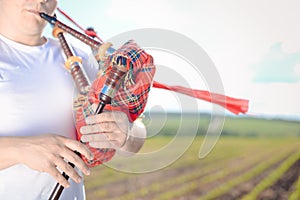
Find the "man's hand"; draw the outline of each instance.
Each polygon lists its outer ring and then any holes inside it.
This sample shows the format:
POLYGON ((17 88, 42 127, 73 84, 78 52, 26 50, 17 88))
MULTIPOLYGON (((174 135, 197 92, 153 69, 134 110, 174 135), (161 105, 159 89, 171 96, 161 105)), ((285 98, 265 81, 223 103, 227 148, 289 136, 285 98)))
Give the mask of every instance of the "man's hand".
POLYGON ((81 127, 80 131, 82 135, 81 140, 83 142, 89 142, 90 146, 96 148, 112 148, 117 149, 121 147, 125 144, 128 132, 129 122, 126 114, 118 111, 112 112, 104 112, 100 114, 92 116, 86 117, 86 126, 81 127))
POLYGON ((85 145, 75 140, 60 136, 50 134, 46 135, 27 137, 23 137, 17 138, 17 150, 18 163, 22 163, 35 170, 48 173, 54 177, 62 186, 67 187, 71 184, 63 177, 61 173, 57 168, 63 171, 71 178, 76 182, 79 183, 82 179, 75 169, 70 166, 67 162, 68 161, 72 163, 80 170, 86 175, 90 174, 89 168, 80 157, 73 151, 76 151, 83 155, 88 159, 94 158, 92 154, 85 145))

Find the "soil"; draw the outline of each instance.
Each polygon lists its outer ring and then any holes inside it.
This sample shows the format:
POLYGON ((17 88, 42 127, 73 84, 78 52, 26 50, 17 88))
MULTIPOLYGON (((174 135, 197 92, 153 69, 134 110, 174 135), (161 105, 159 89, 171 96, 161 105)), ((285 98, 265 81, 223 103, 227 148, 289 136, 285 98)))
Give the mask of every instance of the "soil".
POLYGON ((291 191, 292 191, 293 185, 296 181, 297 180, 300 173, 300 160, 299 160, 293 164, 290 168, 290 169, 285 172, 273 185, 265 190, 259 195, 258 200, 277 200, 288 199, 288 197, 291 191))

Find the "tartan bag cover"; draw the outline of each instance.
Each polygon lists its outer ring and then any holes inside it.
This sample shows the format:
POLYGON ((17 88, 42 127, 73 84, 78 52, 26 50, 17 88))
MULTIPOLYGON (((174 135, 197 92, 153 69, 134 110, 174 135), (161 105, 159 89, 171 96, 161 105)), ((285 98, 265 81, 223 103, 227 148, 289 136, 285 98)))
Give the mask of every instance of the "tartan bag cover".
MULTIPOLYGON (((148 54, 136 44, 133 40, 129 40, 114 53, 105 59, 104 65, 106 68, 102 74, 93 83, 89 92, 88 97, 83 104, 83 106, 76 111, 76 119, 77 139, 80 140, 81 138, 80 128, 85 125, 85 118, 90 115, 94 115, 94 110, 91 108, 93 103, 99 104, 99 99, 98 99, 111 68, 113 62, 117 61, 126 67, 128 71, 123 82, 116 93, 110 105, 105 105, 105 110, 116 111, 121 111, 127 114, 129 121, 132 122, 139 117, 139 115, 143 112, 147 102, 149 92, 153 82, 153 78, 156 69, 153 60, 152 56, 148 54)), ((96 148, 90 147, 88 143, 86 144, 94 154, 94 160, 87 160, 83 155, 83 160, 90 166, 95 166, 101 164, 110 160, 115 153, 115 149, 109 148, 96 148)))

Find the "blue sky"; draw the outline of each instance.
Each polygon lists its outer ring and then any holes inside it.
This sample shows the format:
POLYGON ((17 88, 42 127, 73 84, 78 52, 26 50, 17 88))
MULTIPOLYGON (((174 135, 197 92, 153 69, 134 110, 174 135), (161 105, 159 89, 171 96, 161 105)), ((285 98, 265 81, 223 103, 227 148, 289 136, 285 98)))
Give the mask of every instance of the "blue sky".
MULTIPOLYGON (((249 99, 250 103, 249 115, 257 116, 261 115, 284 116, 300 116, 300 95, 298 95, 300 88, 300 28, 299 24, 300 14, 298 10, 300 6, 300 2, 296 0, 279 1, 269 0, 245 0, 241 1, 233 0, 205 0, 130 0, 126 1, 116 0, 90 0, 86 1, 74 0, 59 1, 59 7, 68 13, 80 24, 84 27, 93 26, 103 40, 108 40, 114 36, 127 31, 144 28, 158 28, 172 30, 189 37, 205 50, 216 66, 223 83, 225 94, 235 97, 249 99)), ((161 102, 151 98, 148 105, 156 107, 161 102)), ((209 105, 201 102, 199 108, 209 109, 209 105)), ((193 88, 204 89, 201 84, 194 84, 193 88)), ((62 21, 69 22, 60 16, 62 21)), ((174 104, 170 103, 167 107, 174 104)))
POLYGON ((260 83, 296 83, 300 80, 300 76, 297 72, 297 67, 300 62, 300 50, 292 53, 285 53, 282 47, 282 43, 276 43, 270 47, 270 51, 262 57, 261 61, 252 66, 255 73, 253 81, 260 83))

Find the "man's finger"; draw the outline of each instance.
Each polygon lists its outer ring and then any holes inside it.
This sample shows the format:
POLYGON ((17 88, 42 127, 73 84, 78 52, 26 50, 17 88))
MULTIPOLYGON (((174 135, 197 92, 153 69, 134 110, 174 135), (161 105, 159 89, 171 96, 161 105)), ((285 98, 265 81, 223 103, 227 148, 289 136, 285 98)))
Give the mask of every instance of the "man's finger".
POLYGON ((68 188, 70 185, 70 184, 63 176, 58 170, 55 166, 54 166, 50 168, 48 172, 51 175, 55 178, 57 182, 63 186, 64 188, 68 188))
POLYGON ((106 122, 102 123, 91 125, 81 127, 80 130, 81 134, 89 134, 98 133, 113 132, 119 129, 119 126, 114 122, 106 122))
POLYGON ((93 159, 93 155, 91 151, 83 144, 77 141, 73 140, 69 139, 71 140, 68 140, 65 144, 67 147, 74 151, 76 151, 83 155, 88 159, 91 160, 93 159))
POLYGON ((128 116, 124 113, 119 111, 116 111, 112 112, 104 112, 97 115, 93 115, 86 118, 86 120, 85 120, 87 124, 91 124, 107 122, 119 122, 124 121, 127 117, 128 116))
POLYGON ((112 144, 111 140, 110 142, 91 142, 88 144, 92 147, 97 148, 110 148, 117 147, 113 144, 112 144))
MULTIPOLYGON (((86 175, 88 175, 90 174, 90 170, 89 168, 82 159, 81 157, 74 152, 73 152, 68 149, 66 149, 61 155, 70 162, 72 163, 81 171, 86 175)), ((72 169, 67 166, 62 166, 68 169, 66 170, 70 170, 70 173, 77 173, 76 171, 72 169)), ((74 175, 74 177, 78 178, 80 178, 76 176, 78 175, 74 175)), ((77 180, 75 179, 74 179, 75 181, 77 180)))
POLYGON ((54 162, 58 168, 62 170, 64 172, 72 179, 77 183, 81 183, 79 182, 83 179, 81 177, 71 165, 62 159, 58 159, 55 161, 54 162))
POLYGON ((97 133, 99 134, 93 134, 83 135, 81 138, 82 141, 85 142, 97 141, 98 142, 107 142, 109 139, 106 134, 102 133, 97 133))

